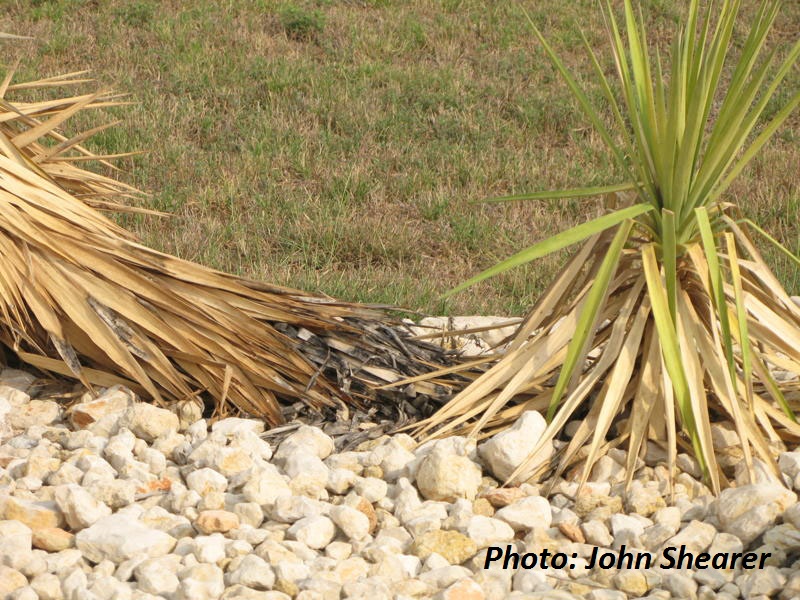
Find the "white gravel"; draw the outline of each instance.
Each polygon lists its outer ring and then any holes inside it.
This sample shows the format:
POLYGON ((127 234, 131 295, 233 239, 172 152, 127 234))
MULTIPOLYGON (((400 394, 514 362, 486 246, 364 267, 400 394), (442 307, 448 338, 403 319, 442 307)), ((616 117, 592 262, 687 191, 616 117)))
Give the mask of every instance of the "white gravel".
MULTIPOLYGON (((537 484, 503 488, 499 484, 529 452, 544 427, 540 414, 526 413, 512 430, 477 445, 463 438, 450 438, 416 447, 412 438, 401 434, 364 443, 354 451, 335 453, 333 440, 316 427, 301 427, 274 448, 261 437, 265 427, 261 421, 231 418, 212 424, 137 401, 128 390, 113 388, 66 411, 56 401, 29 398, 33 376, 6 368, 0 375, 0 599, 129 600, 281 599, 322 600, 345 598, 478 600, 511 598, 666 599, 800 598, 800 453, 794 450, 780 456, 783 483, 765 474, 757 484, 733 486, 716 499, 691 473, 697 465, 683 455, 673 500, 668 497, 667 473, 654 451, 638 470, 628 494, 623 494, 624 453, 613 451, 596 465, 591 481, 579 495, 574 482, 558 481, 547 498, 537 484), (769 553, 761 568, 670 569, 656 564, 650 568, 586 568, 595 553, 615 563, 627 553, 663 555, 664 548, 683 546, 693 554, 769 553), (502 551, 533 555, 564 553, 569 560, 565 568, 503 568, 500 559, 485 567, 488 553, 502 551)), ((724 448, 729 432, 715 426, 714 439, 724 448)), ((542 461, 555 450, 546 446, 542 461)))

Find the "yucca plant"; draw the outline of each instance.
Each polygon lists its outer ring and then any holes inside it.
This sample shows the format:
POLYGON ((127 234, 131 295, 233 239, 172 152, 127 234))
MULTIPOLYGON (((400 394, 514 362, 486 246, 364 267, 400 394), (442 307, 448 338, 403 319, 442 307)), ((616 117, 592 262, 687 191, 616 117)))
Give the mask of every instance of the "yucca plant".
POLYGON ((791 408, 798 405, 798 387, 779 384, 771 373, 776 367, 800 376, 800 312, 761 257, 750 236, 755 231, 778 243, 741 215, 728 192, 733 181, 800 103, 798 91, 764 124, 762 115, 800 55, 800 41, 779 61, 764 49, 780 4, 766 0, 758 8, 736 62, 729 62, 739 0, 729 0, 703 8, 694 0, 689 4, 685 25, 674 35, 668 64, 648 43, 644 17, 626 0, 620 20, 608 1, 603 8, 618 78, 617 87, 612 86, 585 37, 584 42, 610 112, 611 127, 534 25, 542 46, 614 158, 624 180, 616 185, 535 193, 501 199, 510 200, 607 196, 604 214, 524 250, 458 286, 453 292, 572 244, 584 244, 534 306, 501 358, 417 431, 436 435, 456 431, 485 435, 507 425, 525 409, 545 410, 549 424, 541 444, 549 443, 571 419, 583 420, 560 456, 556 473, 578 463, 585 482, 596 459, 608 448, 627 442, 629 480, 648 440, 663 445, 672 468, 679 447, 692 451, 715 492, 726 483, 712 447, 711 422, 728 419, 735 426, 750 473, 754 455, 774 468, 774 451, 785 440, 800 440, 800 428, 791 408))

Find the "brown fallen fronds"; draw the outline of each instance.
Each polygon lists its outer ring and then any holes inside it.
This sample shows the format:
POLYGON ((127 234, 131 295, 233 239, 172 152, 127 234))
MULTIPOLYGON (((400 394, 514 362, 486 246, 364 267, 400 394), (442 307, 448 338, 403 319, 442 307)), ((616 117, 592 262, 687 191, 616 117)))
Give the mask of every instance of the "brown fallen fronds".
MULTIPOLYGON (((275 425, 282 421, 280 401, 301 401, 314 410, 364 405, 377 397, 374 386, 425 373, 447 363, 442 352, 432 345, 408 339, 381 308, 349 303, 230 275, 144 247, 134 236, 95 209, 126 210, 123 200, 137 191, 115 179, 80 168, 84 160, 94 160, 111 167, 109 157, 94 155, 82 143, 103 126, 69 137, 60 132, 62 124, 78 111, 120 105, 120 96, 108 93, 81 94, 34 102, 9 102, 6 93, 84 83, 84 72, 22 84, 11 84, 11 73, 0 84, 0 343, 30 366, 79 380, 88 387, 123 384, 161 404, 205 396, 214 401, 217 413, 224 413, 228 404, 275 425)), ((414 392, 442 401, 456 379, 449 377, 415 385, 414 392)), ((383 391, 381 399, 398 398, 398 393, 383 391)))

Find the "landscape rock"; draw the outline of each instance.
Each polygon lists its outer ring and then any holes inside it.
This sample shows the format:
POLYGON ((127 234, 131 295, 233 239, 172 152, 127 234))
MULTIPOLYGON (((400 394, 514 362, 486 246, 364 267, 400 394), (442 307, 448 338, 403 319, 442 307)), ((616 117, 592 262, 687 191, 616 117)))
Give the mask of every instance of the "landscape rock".
MULTIPOLYGON (((69 421, 0 431, 0 575, 11 582, 10 600, 170 600, 207 599, 312 600, 347 597, 371 600, 579 598, 598 600, 738 599, 793 599, 799 591, 800 503, 758 462, 755 484, 747 484, 735 456, 720 462, 728 475, 736 470, 733 486, 716 499, 706 484, 685 471, 676 474, 672 500, 665 464, 638 462, 629 487, 610 483, 624 475, 625 452, 613 448, 596 464, 602 480, 580 486, 571 470, 548 486, 532 482, 500 488, 503 464, 513 470, 528 454, 517 446, 536 442, 518 435, 523 425, 541 427, 538 417, 526 414, 507 447, 501 434, 478 446, 469 438, 455 436, 416 445, 405 433, 361 440, 354 450, 335 451, 339 440, 310 425, 279 433, 264 431, 264 421, 236 417, 215 421, 180 422, 156 408, 140 410, 128 391, 113 388, 72 408, 69 421), (619 550, 621 546, 658 553, 666 546, 685 546, 688 553, 770 552, 763 569, 649 570, 584 568, 593 549, 619 550), (564 552, 576 568, 556 573, 537 569, 505 569, 496 561, 484 570, 489 545, 519 552, 564 552), (149 414, 168 423, 158 428, 144 422, 149 414)), ((43 399, 4 385, 0 372, 0 414, 43 399)), ((800 477, 795 450, 782 453, 779 463, 788 485, 800 477)), ((734 430, 715 423, 711 432, 718 452, 733 448, 734 430)), ((697 465, 685 454, 680 464, 692 471, 697 465)))
POLYGON ((259 528, 264 520, 264 514, 260 505, 254 502, 239 502, 233 507, 233 511, 239 519, 241 525, 248 525, 253 528, 259 528))
POLYGON ((135 557, 147 557, 152 558, 165 555, 174 548, 176 540, 164 532, 147 527, 129 515, 120 512, 100 519, 91 526, 80 531, 76 536, 76 547, 91 561, 97 563, 107 559, 116 564, 135 557))
POLYGON ((233 437, 238 433, 244 431, 248 431, 255 434, 259 434, 263 433, 265 429, 265 425, 263 421, 258 419, 246 419, 230 417, 215 422, 211 427, 211 432, 228 437, 233 437))
MULTIPOLYGON (((495 435, 479 446, 479 452, 492 474, 501 482, 505 482, 520 465, 526 462, 538 444, 546 427, 546 423, 542 415, 536 411, 525 411, 511 427, 495 435)), ((544 443, 519 480, 523 481, 540 465, 549 460, 553 450, 551 442, 544 443)))
POLYGON ((186 568, 179 573, 180 585, 175 597, 181 600, 215 600, 223 594, 225 587, 223 571, 217 566, 213 564, 200 563, 186 568))
POLYGON ((24 430, 36 425, 42 426, 52 424, 60 418, 61 414, 61 407, 55 402, 47 400, 38 400, 34 399, 24 405, 16 407, 6 417, 8 423, 12 428, 24 430))
POLYGON ((176 539, 192 535, 195 532, 190 521, 182 515, 173 514, 160 506, 154 506, 144 511, 139 517, 139 522, 146 527, 151 527, 167 533, 176 539))
POLYGON ((467 498, 471 500, 476 497, 481 482, 482 476, 480 467, 466 456, 453 453, 445 444, 437 444, 429 454, 422 459, 416 475, 416 481, 420 491, 425 499, 451 502, 458 498, 467 498))
POLYGON ((521 499, 499 510, 495 514, 496 518, 506 522, 516 531, 523 531, 532 529, 535 527, 546 529, 550 527, 552 520, 552 512, 550 504, 546 499, 540 496, 530 496, 521 499))
POLYGON ((412 545, 411 551, 422 560, 426 560, 431 554, 435 553, 441 556, 450 564, 458 565, 463 563, 476 554, 478 547, 474 540, 459 532, 439 529, 427 532, 419 536, 412 545))
POLYGON ((75 546, 74 533, 68 532, 63 529, 55 527, 33 528, 32 535, 32 543, 33 547, 50 552, 58 552, 75 546))
POLYGON ((137 589, 150 594, 159 595, 167 595, 174 594, 178 589, 180 582, 176 574, 180 564, 180 558, 174 555, 155 558, 145 559, 136 566, 133 571, 137 584, 137 589))
POLYGON ((333 506, 330 512, 330 517, 334 522, 350 540, 359 540, 364 538, 369 535, 370 527, 370 522, 367 516, 362 512, 352 507, 345 505, 333 506))
POLYGON ((335 528, 334 523, 327 517, 319 515, 301 518, 288 529, 287 534, 312 549, 321 549, 331 542, 335 534, 335 528))
POLYGON ((782 589, 786 582, 786 577, 775 566, 767 566, 763 569, 756 569, 740 576, 736 581, 745 598, 752 598, 760 596, 771 597, 782 589))
POLYGON ((31 529, 19 521, 11 520, 0 521, 0 551, 0 563, 16 565, 21 557, 26 557, 31 554, 32 546, 32 533, 31 529))
POLYGON ((655 524, 664 526, 675 533, 680 529, 681 523, 681 514, 679 509, 673 506, 669 506, 657 510, 651 517, 655 524))
POLYGON ((619 513, 617 513, 610 516, 610 524, 613 535, 616 538, 620 536, 624 533, 627 533, 635 537, 638 537, 644 534, 645 525, 642 521, 631 516, 619 513))
POLYGON ((663 574, 662 582, 664 589, 668 590, 674 598, 682 598, 686 599, 697 598, 698 584, 689 576, 679 572, 673 571, 668 571, 663 574))
POLYGON ((469 578, 464 578, 451 585, 444 590, 440 592, 435 596, 435 600, 484 600, 486 596, 481 586, 473 580, 469 578))
POLYGON ((199 535, 194 538, 188 546, 192 554, 199 562, 204 563, 215 564, 224 559, 226 555, 226 539, 221 533, 213 533, 209 535, 199 535))
POLYGON ((55 487, 55 501, 64 516, 69 527, 75 532, 90 526, 100 519, 111 514, 111 509, 103 503, 96 500, 88 491, 76 484, 68 484, 55 487))
POLYGON ((498 545, 509 541, 514 538, 514 530, 506 523, 498 519, 476 515, 471 518, 467 527, 467 534, 476 544, 479 549, 494 545, 498 545))
POLYGON ((186 431, 192 424, 202 420, 204 406, 201 399, 194 397, 176 403, 173 408, 179 420, 179 426, 178 431, 186 431))
POLYGON ((89 428, 92 432, 107 437, 118 430, 118 422, 124 413, 134 402, 134 395, 121 387, 111 387, 95 399, 91 399, 73 406, 69 412, 69 419, 73 426, 78 429, 89 428))
POLYGON ((354 482, 353 487, 356 493, 371 503, 382 501, 387 496, 388 486, 386 482, 380 479, 373 477, 358 477, 354 482))
POLYGON ((33 577, 30 582, 30 586, 37 595, 40 600, 63 600, 63 596, 61 588, 61 582, 55 574, 51 573, 43 573, 33 577))
POLYGON ((369 532, 373 533, 376 528, 378 523, 377 514, 371 503, 365 498, 360 496, 356 496, 353 503, 351 505, 362 513, 368 518, 369 526, 369 532))
POLYGON ((625 469, 622 465, 615 461, 609 455, 599 456, 592 468, 589 480, 592 482, 601 482, 618 483, 624 480, 625 476, 625 469))
POLYGON ((765 532, 764 537, 764 542, 789 553, 800 551, 800 530, 794 525, 789 523, 785 523, 772 528, 765 532))
POLYGON ((274 465, 270 464, 266 464, 254 469, 242 489, 242 493, 246 500, 262 505, 273 505, 280 497, 288 497, 292 495, 290 488, 284 477, 274 465))
POLYGON ((152 442, 156 439, 178 429, 179 425, 179 420, 177 415, 169 410, 163 409, 148 403, 136 402, 127 408, 119 422, 120 427, 126 427, 138 437, 148 442, 152 442))
POLYGON ((800 451, 794 451, 790 452, 785 452, 780 455, 778 463, 779 469, 793 481, 800 475, 800 451))
POLYGON ((88 587, 88 580, 86 572, 82 570, 73 570, 61 578, 62 588, 62 592, 66 598, 79 598, 89 596, 88 587))
POLYGON ((687 552, 691 552, 696 554, 705 551, 711 544, 717 534, 716 530, 712 525, 698 521, 691 521, 677 534, 665 542, 664 546, 672 546, 679 547, 685 544, 687 552))
POLYGON ((299 495, 307 495, 314 498, 318 498, 326 487, 329 476, 329 469, 319 457, 314 454, 298 450, 290 454, 285 461, 285 472, 291 479, 289 486, 293 493, 299 495))
POLYGON ((302 496, 281 496, 267 512, 270 518, 276 521, 290 524, 304 517, 317 516, 321 514, 323 510, 323 504, 319 501, 302 496))
POLYGON ((581 528, 587 543, 597 546, 606 548, 611 546, 613 542, 613 538, 608 528, 603 521, 593 519, 582 523, 581 528))
POLYGON ((199 532, 206 535, 217 532, 221 533, 225 533, 233 529, 237 529, 240 525, 239 517, 235 513, 223 510, 208 510, 200 512, 194 524, 199 532))
POLYGON ((0 564, 0 598, 9 598, 13 592, 28 585, 28 579, 21 573, 14 569, 0 564))
POLYGON ((12 427, 8 420, 8 415, 13 411, 13 407, 7 398, 0 395, 0 442, 8 438, 12 437, 13 433, 12 427))
POLYGON ((632 486, 626 498, 626 505, 628 510, 637 514, 648 517, 660 509, 665 508, 666 504, 660 492, 657 488, 638 485, 639 486, 632 486))
POLYGON ((210 468, 205 467, 190 472, 186 477, 186 484, 189 489, 195 491, 202 497, 212 493, 224 493, 228 485, 228 481, 225 476, 210 468))
POLYGON ((352 471, 347 469, 337 468, 328 470, 328 477, 325 488, 330 492, 338 495, 342 495, 352 488, 358 476, 352 471))
POLYGON ((717 506, 717 517, 723 530, 736 536, 746 544, 750 542, 766 531, 787 508, 797 502, 797 495, 778 484, 751 484, 722 491, 717 506))
POLYGON ((365 461, 365 465, 374 465, 380 468, 383 473, 383 478, 387 481, 392 482, 402 476, 406 476, 410 475, 408 467, 415 459, 415 454, 409 449, 414 447, 415 443, 413 439, 408 436, 403 436, 399 435, 391 438, 385 443, 378 446, 372 450, 365 461))
POLYGON ((298 450, 312 454, 321 460, 326 458, 334 451, 334 445, 333 440, 317 427, 309 426, 304 425, 283 440, 274 455, 275 461, 281 464, 292 454, 298 450))
POLYGON ((49 501, 30 501, 21 499, 14 496, 5 498, 4 507, 0 513, 5 519, 18 521, 26 525, 31 529, 50 528, 60 527, 65 525, 65 519, 55 502, 49 501))
POLYGON ((509 505, 526 496, 526 493, 519 487, 504 487, 502 488, 496 488, 483 493, 482 497, 486 499, 495 508, 501 508, 509 505))
POLYGON ((234 433, 229 439, 229 443, 231 447, 239 448, 250 454, 256 464, 262 464, 272 459, 273 454, 273 450, 269 443, 261 438, 259 435, 253 432, 252 428, 244 428, 234 433))
POLYGON ((212 440, 206 440, 198 445, 187 457, 188 462, 198 467, 208 467, 218 472, 227 478, 231 478, 251 469, 254 465, 253 460, 249 454, 241 448, 220 445, 212 440))
POLYGON ((235 570, 232 570, 227 578, 227 585, 234 585, 239 584, 255 590, 270 590, 275 582, 275 575, 270 565, 260 557, 251 554, 243 557, 237 566, 235 570))
POLYGON ((613 579, 616 588, 621 591, 633 597, 640 597, 645 595, 649 588, 645 574, 639 570, 634 569, 630 570, 621 570, 614 575, 613 579))

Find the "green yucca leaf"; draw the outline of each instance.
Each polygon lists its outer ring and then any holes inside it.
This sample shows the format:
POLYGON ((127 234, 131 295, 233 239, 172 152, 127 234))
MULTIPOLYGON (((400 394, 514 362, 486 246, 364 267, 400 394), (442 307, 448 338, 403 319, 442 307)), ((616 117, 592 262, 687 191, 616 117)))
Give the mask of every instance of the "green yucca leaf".
POLYGON ((537 243, 499 263, 468 280, 446 293, 442 297, 447 297, 479 282, 546 255, 579 242, 593 235, 606 230, 628 219, 632 219, 651 210, 652 206, 645 204, 638 204, 633 206, 618 210, 577 226, 537 243))
POLYGON ((36 38, 28 36, 24 36, 6 33, 4 32, 0 32, 0 39, 13 40, 31 40, 36 38))
MULTIPOLYGON (((742 363, 742 368, 745 385, 745 396, 748 408, 753 406, 753 385, 752 376, 753 372, 751 344, 747 321, 747 314, 744 302, 744 294, 741 275, 734 237, 731 232, 726 232, 724 236, 728 255, 728 262, 731 273, 731 278, 733 286, 736 323, 742 363)), ((735 368, 731 375, 735 387, 735 368)))
MULTIPOLYGON (((742 153, 741 157, 737 163, 717 186, 711 194, 707 203, 717 200, 730 186, 744 168, 770 139, 791 114, 800 104, 800 91, 793 96, 790 102, 785 105, 762 131, 747 149, 742 153)), ((793 53, 795 60, 800 54, 800 42, 796 47, 797 51, 793 53)))
POLYGON ((552 190, 500 197, 478 201, 484 203, 493 203, 530 200, 561 199, 569 199, 600 196, 608 194, 634 190, 637 186, 633 183, 622 183, 618 184, 563 190, 552 190))
POLYGON ((799 257, 788 249, 756 223, 749 219, 743 219, 742 222, 747 224, 751 228, 760 234, 771 243, 780 251, 800 267, 800 257, 799 257))
POLYGON ((537 37, 554 65, 560 73, 578 101, 583 110, 616 158, 619 165, 627 172, 629 180, 636 181, 629 170, 621 148, 617 144, 604 124, 602 119, 585 94, 539 30, 528 15, 529 21, 537 37))
POLYGON ((662 237, 662 259, 664 266, 667 297, 669 310, 673 323, 676 323, 677 280, 677 247, 675 227, 675 213, 665 208, 662 211, 662 219, 664 235, 662 237))
POLYGON ((580 33, 582 41, 589 57, 590 57, 594 70, 601 84, 602 90, 605 98, 611 108, 616 124, 624 139, 626 154, 631 155, 633 151, 632 141, 626 126, 626 121, 622 115, 619 104, 612 91, 611 86, 590 44, 582 31, 580 33))
POLYGON ((548 422, 552 419, 565 391, 574 377, 576 368, 581 369, 580 362, 585 358, 587 347, 593 336, 598 322, 603 302, 608 292, 609 285, 617 269, 622 250, 628 238, 633 222, 629 219, 621 223, 606 253, 582 307, 574 335, 568 347, 567 354, 557 382, 553 392, 547 414, 548 422))
POLYGON ((735 387, 736 375, 736 368, 733 350, 733 345, 728 312, 724 289, 724 279, 716 247, 716 241, 712 229, 707 209, 703 207, 698 207, 695 212, 708 267, 710 281, 713 294, 713 299, 720 325, 724 351, 731 377, 735 387))
POLYGON ((746 150, 742 152, 746 141, 770 99, 773 97, 778 87, 800 56, 800 41, 793 48, 781 66, 772 82, 765 90, 761 89, 765 80, 769 61, 753 75, 753 80, 740 97, 744 100, 741 105, 731 105, 729 121, 729 125, 716 139, 712 136, 706 153, 707 157, 701 169, 697 174, 692 195, 687 205, 687 210, 702 205, 707 205, 717 200, 728 188, 749 162, 760 150, 800 103, 800 92, 796 93, 765 127, 746 150), (761 100, 748 112, 750 101, 761 93, 761 100))
MULTIPOLYGON (((655 170, 655 165, 651 164, 651 149, 643 138, 644 134, 641 122, 641 114, 636 96, 636 82, 629 65, 624 43, 609 2, 607 4, 607 15, 610 28, 609 34, 612 42, 612 50, 623 93, 623 98, 632 130, 634 143, 634 149, 629 158, 643 182, 642 199, 651 202, 656 208, 660 208, 660 200, 657 188, 653 184, 653 174, 655 170)), ((627 165, 623 160, 623 164, 627 169, 627 165)))
POLYGON ((642 249, 643 269, 645 276, 654 319, 664 362, 671 381, 684 427, 690 435, 698 461, 704 466, 703 454, 700 447, 699 438, 691 406, 690 392, 675 325, 670 316, 667 300, 657 262, 655 250, 652 244, 648 244, 642 249))

